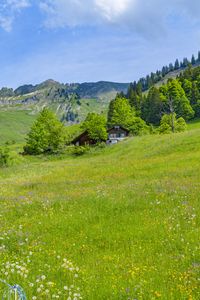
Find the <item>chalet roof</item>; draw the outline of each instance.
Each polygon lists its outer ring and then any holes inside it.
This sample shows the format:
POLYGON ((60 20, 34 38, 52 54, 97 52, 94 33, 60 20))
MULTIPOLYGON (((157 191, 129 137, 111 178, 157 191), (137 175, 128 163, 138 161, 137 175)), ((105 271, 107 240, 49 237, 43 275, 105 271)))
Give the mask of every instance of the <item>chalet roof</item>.
MULTIPOLYGON (((72 142, 73 144, 79 141, 82 137, 87 136, 88 136, 88 139, 91 140, 93 139, 89 138, 87 129, 86 131, 85 131, 75 138, 74 138, 72 142)), ((108 134, 111 130, 116 129, 117 131, 116 127, 120 128, 121 129, 122 129, 128 133, 129 133, 129 130, 120 125, 115 125, 111 127, 112 128, 107 129, 108 134)))
POLYGON ((127 132, 128 134, 130 131, 124 127, 120 125, 113 125, 112 127, 107 130, 107 132, 112 131, 110 130, 116 129, 116 130, 120 128, 127 132), (119 128, 116 128, 117 127, 119 128))
POLYGON ((73 139, 72 143, 76 143, 77 142, 84 136, 88 135, 88 131, 87 130, 85 131, 75 138, 73 139))

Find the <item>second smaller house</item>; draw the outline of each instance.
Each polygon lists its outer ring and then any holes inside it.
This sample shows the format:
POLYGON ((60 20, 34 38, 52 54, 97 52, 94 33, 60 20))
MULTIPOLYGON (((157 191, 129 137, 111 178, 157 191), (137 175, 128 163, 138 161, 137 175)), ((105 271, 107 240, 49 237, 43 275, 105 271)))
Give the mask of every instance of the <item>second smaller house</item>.
POLYGON ((112 128, 108 129, 108 137, 107 144, 115 144, 121 141, 125 138, 129 136, 129 130, 128 130, 125 128, 119 125, 115 125, 117 126, 113 126, 112 128))
POLYGON ((88 132, 86 131, 85 131, 73 140, 72 143, 73 144, 76 146, 92 145, 96 144, 96 141, 92 140, 89 136, 88 132))

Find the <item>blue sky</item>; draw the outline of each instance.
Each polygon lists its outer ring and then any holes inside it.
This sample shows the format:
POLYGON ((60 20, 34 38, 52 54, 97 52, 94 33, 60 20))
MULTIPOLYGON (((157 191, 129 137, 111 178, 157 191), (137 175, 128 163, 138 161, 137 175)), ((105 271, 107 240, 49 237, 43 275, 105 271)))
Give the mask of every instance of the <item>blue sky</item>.
POLYGON ((0 0, 0 87, 7 86, 15 88, 20 85, 27 83, 35 84, 50 78, 63 82, 79 82, 105 80, 123 82, 131 82, 172 62, 177 58, 190 57, 194 52, 195 56, 200 48, 200 0, 189 0, 111 0, 0 0))

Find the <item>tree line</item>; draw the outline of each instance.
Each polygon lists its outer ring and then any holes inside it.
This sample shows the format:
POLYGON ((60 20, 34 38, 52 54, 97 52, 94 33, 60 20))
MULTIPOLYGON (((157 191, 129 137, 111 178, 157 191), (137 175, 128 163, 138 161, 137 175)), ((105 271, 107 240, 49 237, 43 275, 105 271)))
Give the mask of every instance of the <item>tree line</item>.
MULTIPOLYGON (((131 106, 129 99, 121 95, 117 95, 115 99, 110 102, 107 118, 104 115, 95 113, 88 113, 87 117, 80 127, 82 131, 87 131, 90 138, 98 144, 106 141, 108 137, 107 128, 111 127, 114 125, 120 125, 128 129, 131 135, 142 135, 151 133, 151 126, 144 121, 140 116, 138 116, 135 107, 131 106)), ((72 136, 69 136, 67 132, 67 127, 59 120, 58 120, 56 115, 47 108, 44 108, 39 115, 37 119, 34 123, 26 139, 26 144, 24 147, 24 154, 34 155, 45 154, 45 153, 54 154, 59 153, 65 150, 66 146, 72 142, 72 136)), ((176 112, 163 115, 158 130, 159 133, 166 133, 186 130, 186 124, 183 118, 176 118, 176 112)))
POLYGON ((135 90, 136 86, 137 88, 142 89, 143 92, 148 90, 149 89, 154 85, 160 81, 168 74, 171 72, 185 69, 186 68, 191 64, 193 66, 199 64, 200 64, 200 51, 199 51, 196 59, 194 55, 193 54, 191 59, 186 58, 186 57, 181 61, 180 62, 177 58, 174 63, 170 63, 169 65, 163 66, 161 70, 157 70, 156 72, 153 72, 145 77, 140 78, 137 82, 135 81, 132 83, 131 84, 135 90))
POLYGON ((159 125, 161 121, 162 116, 165 114, 175 113, 179 117, 183 117, 187 121, 192 119, 196 117, 200 117, 200 67, 193 68, 190 64, 176 79, 169 79, 167 83, 162 85, 159 87, 154 86, 150 88, 147 94, 144 94, 140 85, 136 85, 131 84, 129 88, 128 92, 126 96, 129 101, 130 105, 136 109, 136 114, 140 117, 148 124, 159 125))
MULTIPOLYGON (((200 67, 193 68, 190 64, 176 79, 170 79, 164 84, 159 87, 152 86, 147 93, 143 93, 141 86, 131 84, 126 95, 122 93, 117 94, 116 98, 110 102, 108 111, 107 118, 103 115, 94 113, 89 113, 81 126, 81 131, 87 131, 90 137, 98 143, 107 139, 107 128, 117 125, 123 126, 129 130, 132 135, 140 135, 150 133, 164 133, 184 131, 186 128, 186 121, 190 120, 196 117, 200 117, 200 67)), ((40 114, 28 134, 26 144, 24 148, 24 153, 31 154, 52 153, 56 153, 62 150, 65 146, 71 142, 72 137, 67 134, 67 129, 54 113, 45 108, 40 114)))

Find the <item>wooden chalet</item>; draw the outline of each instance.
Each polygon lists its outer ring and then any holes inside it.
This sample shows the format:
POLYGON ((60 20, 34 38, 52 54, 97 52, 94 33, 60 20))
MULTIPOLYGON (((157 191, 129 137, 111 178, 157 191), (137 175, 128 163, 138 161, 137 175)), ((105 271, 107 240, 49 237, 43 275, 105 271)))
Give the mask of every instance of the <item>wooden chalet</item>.
POLYGON ((108 137, 107 144, 115 144, 121 141, 125 138, 129 136, 129 130, 128 130, 122 126, 120 125, 116 125, 112 127, 107 130, 108 134, 108 137))
MULTIPOLYGON (((106 142, 108 144, 115 144, 121 141, 129 135, 129 130, 119 125, 117 125, 112 127, 107 130, 108 136, 108 138, 106 142)), ((88 131, 85 131, 77 137, 72 141, 72 144, 76 146, 93 145, 95 145, 97 142, 89 137, 88 131)))
POLYGON ((85 131, 73 140, 72 143, 73 144, 76 146, 92 145, 96 144, 96 141, 91 139, 89 136, 89 135, 87 131, 85 131))

